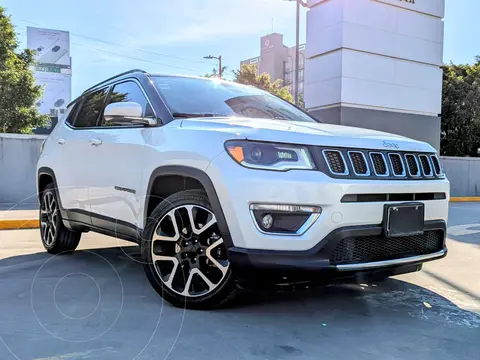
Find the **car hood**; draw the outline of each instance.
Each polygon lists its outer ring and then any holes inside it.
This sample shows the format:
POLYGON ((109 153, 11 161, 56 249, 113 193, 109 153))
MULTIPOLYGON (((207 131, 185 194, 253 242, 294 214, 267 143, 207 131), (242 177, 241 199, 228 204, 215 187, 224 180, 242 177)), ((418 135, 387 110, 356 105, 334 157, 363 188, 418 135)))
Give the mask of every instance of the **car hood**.
POLYGON ((428 144, 401 136, 378 131, 360 128, 319 123, 311 123, 296 121, 272 120, 266 119, 227 117, 216 117, 212 118, 195 118, 182 120, 181 128, 199 129, 232 133, 236 138, 243 137, 249 140, 323 146, 374 149, 383 150, 387 149, 408 151, 435 152, 434 148, 428 144))

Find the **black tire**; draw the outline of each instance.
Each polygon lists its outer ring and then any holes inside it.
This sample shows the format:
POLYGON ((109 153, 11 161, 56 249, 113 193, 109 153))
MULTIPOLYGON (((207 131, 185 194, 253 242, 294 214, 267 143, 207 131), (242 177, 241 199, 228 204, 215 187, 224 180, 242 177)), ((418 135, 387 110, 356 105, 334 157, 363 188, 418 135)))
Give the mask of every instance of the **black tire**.
MULTIPOLYGON (((152 260, 151 248, 154 232, 161 219, 170 211, 178 206, 187 205, 196 205, 201 206, 209 210, 213 213, 209 200, 205 192, 200 190, 186 190, 170 196, 159 204, 148 218, 141 245, 142 259, 144 263, 144 269, 148 279, 155 290, 161 297, 176 307, 201 310, 220 308, 231 304, 240 290, 237 286, 234 275, 230 265, 223 279, 211 293, 197 297, 190 297, 182 295, 173 291, 166 286, 158 275, 152 260)), ((186 273, 182 271, 184 278, 186 273)))
POLYGON ((51 254, 65 254, 73 252, 78 246, 81 236, 81 232, 71 231, 65 227, 61 218, 58 200, 54 184, 51 183, 47 185, 42 193, 41 198, 39 216, 41 224, 40 227, 40 234, 44 248, 51 254), (44 208, 45 202, 52 196, 56 203, 56 207, 53 218, 50 222, 55 228, 53 239, 53 241, 48 241, 45 236, 45 228, 42 224, 42 218, 45 222, 46 215, 42 215, 42 209, 44 208))

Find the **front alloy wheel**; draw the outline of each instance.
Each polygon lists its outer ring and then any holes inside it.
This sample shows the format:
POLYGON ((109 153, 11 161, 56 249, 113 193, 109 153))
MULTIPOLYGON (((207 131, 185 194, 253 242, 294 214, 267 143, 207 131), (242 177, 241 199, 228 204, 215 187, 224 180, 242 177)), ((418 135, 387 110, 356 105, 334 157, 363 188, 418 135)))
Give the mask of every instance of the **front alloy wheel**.
POLYGON ((211 209, 208 200, 204 193, 197 190, 190 190, 173 195, 160 204, 152 214, 154 226, 150 223, 145 235, 149 236, 149 240, 143 244, 144 248, 148 243, 148 254, 146 266, 147 274, 152 284, 165 299, 177 306, 195 308, 209 308, 221 305, 226 298, 230 298, 235 286, 231 272, 225 245, 220 233, 215 215, 211 209))

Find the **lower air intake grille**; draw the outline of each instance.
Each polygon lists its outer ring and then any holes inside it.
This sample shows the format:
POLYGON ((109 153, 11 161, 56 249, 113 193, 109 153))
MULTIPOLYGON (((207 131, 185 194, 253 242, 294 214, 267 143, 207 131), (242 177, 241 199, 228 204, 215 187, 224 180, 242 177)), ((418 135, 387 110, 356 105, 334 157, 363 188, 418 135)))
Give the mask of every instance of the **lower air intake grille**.
POLYGON ((327 161, 329 167, 333 174, 346 174, 348 173, 344 159, 342 155, 339 151, 333 150, 324 150, 324 155, 327 161))
POLYGON ((428 231, 421 235, 388 238, 383 235, 377 236, 373 236, 351 237, 341 240, 336 247, 330 258, 331 265, 352 264, 358 264, 378 261, 393 260, 401 258, 430 254, 443 250, 443 244, 444 232, 441 230, 428 231))

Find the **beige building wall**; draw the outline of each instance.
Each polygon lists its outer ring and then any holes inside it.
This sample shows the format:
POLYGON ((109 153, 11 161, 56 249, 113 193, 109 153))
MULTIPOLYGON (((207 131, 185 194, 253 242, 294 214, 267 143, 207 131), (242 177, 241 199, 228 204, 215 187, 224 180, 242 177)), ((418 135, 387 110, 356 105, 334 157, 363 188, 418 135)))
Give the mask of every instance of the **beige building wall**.
MULTIPOLYGON (((291 47, 284 46, 283 35, 278 33, 273 33, 260 38, 260 56, 242 61, 241 64, 255 64, 259 73, 269 73, 273 81, 279 79, 283 81, 284 85, 289 86, 292 94, 294 93, 295 85, 295 46, 291 47)), ((299 93, 303 93, 304 85, 305 44, 300 45, 299 74, 299 93)))

